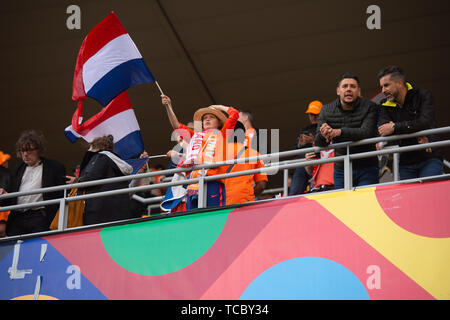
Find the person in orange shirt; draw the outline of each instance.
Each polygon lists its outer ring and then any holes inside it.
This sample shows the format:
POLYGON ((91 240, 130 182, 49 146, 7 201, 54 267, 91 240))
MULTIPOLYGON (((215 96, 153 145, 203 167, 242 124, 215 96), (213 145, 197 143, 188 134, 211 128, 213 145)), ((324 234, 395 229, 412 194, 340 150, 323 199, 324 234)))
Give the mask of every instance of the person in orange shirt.
MULTIPOLYGON (((263 173, 254 174, 224 179, 226 194, 226 205, 245 203, 254 201, 257 196, 261 194, 266 187, 268 181, 267 174, 263 173)), ((227 147, 226 160, 249 158, 250 157, 259 156, 258 152, 244 144, 246 140, 245 127, 239 120, 235 127, 234 134, 229 137, 229 141, 227 147)), ((264 163, 260 160, 256 161, 248 162, 231 165, 226 167, 226 172, 229 173, 264 168, 264 163)))
MULTIPOLYGON (((177 118, 173 110, 171 100, 167 95, 161 95, 162 103, 166 109, 168 117, 173 129, 182 136, 185 141, 189 141, 189 145, 185 154, 185 158, 177 166, 188 166, 212 163, 222 161, 226 150, 226 138, 229 130, 233 130, 239 116, 239 112, 232 107, 228 107, 221 105, 212 105, 208 107, 198 109, 194 114, 194 130, 180 123, 177 118)), ((206 205, 207 207, 224 205, 226 200, 225 188, 222 181, 212 181, 207 183, 207 194, 206 205)), ((198 208, 198 194, 199 188, 198 184, 191 184, 187 186, 186 199, 186 209, 189 210, 198 208)), ((224 167, 207 169, 194 170, 190 173, 189 178, 194 178, 222 174, 224 167)))
MULTIPOLYGON (((11 179, 11 174, 8 168, 8 162, 11 156, 0 151, 0 194, 2 194, 9 190, 9 187, 11 179)), ((6 222, 7 222, 10 211, 5 211, 7 212, 0 212, 0 238, 6 236, 5 232, 6 226, 6 222)))
MULTIPOLYGON (((317 192, 330 190, 334 189, 334 176, 333 178, 334 170, 334 163, 326 163, 312 166, 306 166, 305 169, 312 177, 310 180, 311 186, 311 190, 308 192, 317 192)), ((317 154, 313 152, 305 154, 305 159, 308 161, 319 159, 331 158, 334 157, 334 148, 329 150, 324 150, 317 154)))
POLYGON ((239 118, 238 120, 242 123, 245 128, 245 140, 243 144, 250 148, 252 148, 257 151, 259 152, 258 130, 253 126, 253 124, 254 119, 253 115, 250 111, 244 110, 240 110, 239 113, 239 118))

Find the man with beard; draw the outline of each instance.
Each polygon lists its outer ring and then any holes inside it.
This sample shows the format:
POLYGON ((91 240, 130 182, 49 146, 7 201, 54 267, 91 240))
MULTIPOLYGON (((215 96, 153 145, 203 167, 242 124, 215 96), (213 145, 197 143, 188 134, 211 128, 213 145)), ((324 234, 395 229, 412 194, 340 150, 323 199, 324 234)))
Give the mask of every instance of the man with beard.
MULTIPOLYGON (((338 83, 337 91, 338 99, 322 107, 319 118, 315 142, 315 146, 328 146, 331 142, 336 143, 347 141, 353 141, 365 139, 375 136, 378 117, 378 112, 377 105, 373 102, 367 99, 361 97, 360 83, 358 77, 351 73, 345 73, 341 77, 338 83)), ((371 157, 352 161, 352 174, 353 186, 360 186, 374 184, 378 183, 378 162, 376 157, 371 157)), ((334 184, 336 189, 340 189, 344 187, 344 166, 343 162, 335 162, 334 167, 334 184)), ((375 151, 375 145, 369 144, 349 148, 351 154, 366 152, 375 151)), ((346 154, 346 148, 339 148, 335 150, 335 156, 341 156, 346 154)))
MULTIPOLYGON (((382 69, 378 75, 381 87, 386 99, 381 101, 381 106, 378 131, 381 136, 387 136, 393 134, 406 134, 433 128, 435 127, 435 110, 432 94, 427 90, 415 88, 407 82, 402 69, 397 66, 389 66, 382 69)), ((402 153, 400 154, 399 172, 401 180, 430 176, 439 175, 443 173, 442 150, 434 148, 429 148, 421 150, 402 153)), ((430 142, 439 139, 435 136, 402 139, 399 143, 400 146, 404 146, 430 142)))

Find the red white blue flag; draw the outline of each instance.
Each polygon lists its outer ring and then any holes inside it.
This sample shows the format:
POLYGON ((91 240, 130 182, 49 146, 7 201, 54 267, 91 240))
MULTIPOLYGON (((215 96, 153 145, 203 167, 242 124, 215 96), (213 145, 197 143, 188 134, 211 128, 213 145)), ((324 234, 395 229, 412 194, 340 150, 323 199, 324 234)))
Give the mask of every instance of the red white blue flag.
POLYGON ((84 40, 79 51, 74 74, 72 99, 76 101, 80 101, 90 97, 98 101, 102 106, 106 106, 119 94, 134 85, 151 82, 155 82, 155 78, 150 71, 133 41, 115 14, 112 11, 107 17, 94 27, 84 40))
POLYGON ((138 155, 144 151, 144 146, 138 122, 126 91, 124 91, 98 113, 82 124, 83 104, 79 104, 77 109, 74 114, 72 120, 72 124, 65 129, 65 135, 73 144, 78 138, 82 138, 90 143, 95 138, 111 134, 114 138, 114 152, 118 154, 122 159, 126 160, 138 155))

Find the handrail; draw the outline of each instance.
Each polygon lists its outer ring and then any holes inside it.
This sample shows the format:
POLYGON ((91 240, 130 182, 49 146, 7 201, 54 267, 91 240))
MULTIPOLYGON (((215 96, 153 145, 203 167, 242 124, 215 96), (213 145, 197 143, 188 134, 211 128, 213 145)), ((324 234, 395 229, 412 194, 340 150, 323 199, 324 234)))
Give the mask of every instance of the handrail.
MULTIPOLYGON (((61 220, 59 231, 65 229, 64 223, 68 202, 127 193, 132 194, 140 191, 144 191, 194 183, 200 183, 200 194, 204 191, 202 187, 204 183, 209 181, 260 173, 270 172, 275 168, 278 170, 286 170, 299 167, 342 161, 347 164, 345 168, 348 170, 348 165, 352 160, 381 155, 395 153, 393 154, 417 150, 450 145, 450 140, 445 140, 434 142, 379 150, 375 151, 344 155, 331 158, 306 161, 302 160, 271 163, 263 168, 229 173, 220 175, 208 176, 180 181, 155 184, 150 185, 133 187, 70 197, 65 196, 62 198, 12 206, 0 207, 0 212, 54 204, 60 204, 60 210, 64 216, 61 220)), ((103 179, 94 181, 44 188, 22 192, 16 192, 3 195, 0 195, 0 200, 13 197, 32 194, 65 190, 75 188, 84 188, 95 185, 143 178, 199 169, 216 167, 225 165, 236 164, 261 160, 269 160, 275 158, 287 157, 334 148, 349 147, 383 141, 389 141, 398 140, 403 138, 414 137, 439 133, 450 132, 450 126, 441 128, 425 130, 411 134, 372 138, 354 142, 347 142, 332 144, 326 147, 314 147, 296 150, 292 150, 246 158, 229 160, 205 165, 199 165, 188 168, 178 168, 115 178, 103 179)), ((347 176, 345 189, 351 189, 351 183, 347 176)), ((143 198, 136 196, 135 199, 144 203, 151 203, 143 198)), ((199 207, 202 207, 202 201, 199 201, 199 207)))
MULTIPOLYGON (((154 189, 159 189, 174 186, 191 184, 200 182, 200 178, 195 178, 175 182, 171 182, 134 187, 100 192, 86 195, 82 195, 65 198, 65 201, 69 202, 107 196, 130 193, 131 194, 141 191, 146 191, 154 189)), ((450 145, 450 140, 417 145, 401 147, 394 149, 381 150, 350 155, 349 157, 353 159, 357 159, 398 152, 398 153, 429 148, 432 147, 450 145)), ((280 165, 275 164, 279 170, 290 169, 304 166, 308 166, 333 162, 344 161, 347 156, 339 156, 330 158, 306 161, 302 161, 280 165)), ((273 170, 272 166, 262 168, 211 176, 207 176, 203 178, 205 182, 221 179, 229 178, 253 174, 264 173, 273 170)), ((60 203, 61 199, 54 199, 25 204, 1 207, 0 208, 0 212, 26 208, 60 203)))
POLYGON ((391 136, 370 138, 353 142, 353 141, 331 144, 325 147, 313 147, 267 154, 245 158, 234 159, 208 164, 197 165, 185 168, 177 168, 151 172, 104 179, 86 182, 81 182, 68 185, 64 185, 49 187, 26 191, 5 194, 0 196, 0 200, 3 199, 40 193, 52 192, 66 190, 74 188, 85 188, 101 184, 105 184, 146 178, 163 175, 171 175, 177 173, 195 170, 212 168, 227 165, 261 161, 301 155, 311 152, 318 152, 323 150, 357 146, 367 144, 376 143, 384 141, 395 141, 405 138, 429 135, 450 132, 450 126, 445 127, 425 130, 410 134, 406 134, 391 136))

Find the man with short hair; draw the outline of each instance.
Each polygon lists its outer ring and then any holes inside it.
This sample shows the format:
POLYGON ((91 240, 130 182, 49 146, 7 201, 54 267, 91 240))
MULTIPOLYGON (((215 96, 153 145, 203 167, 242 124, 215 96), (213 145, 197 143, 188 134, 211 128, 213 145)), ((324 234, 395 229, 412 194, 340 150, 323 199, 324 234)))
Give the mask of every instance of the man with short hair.
MULTIPOLYGON (((388 66, 379 71, 378 77, 382 91, 386 97, 380 104, 380 114, 379 121, 380 125, 378 131, 381 136, 387 136, 393 134, 407 134, 436 127, 435 120, 435 110, 433 98, 431 92, 427 90, 415 88, 407 82, 403 70, 397 66, 388 66)), ((431 176, 443 174, 443 158, 441 149, 431 148, 421 150, 401 153, 399 167, 400 180, 431 176)), ((403 139, 399 142, 399 146, 404 146, 430 142, 439 139, 435 136, 423 137, 403 139)))
MULTIPOLYGON (((351 73, 344 73, 340 79, 336 90, 338 99, 322 107, 319 118, 317 131, 315 139, 315 145, 320 147, 327 146, 332 142, 337 143, 347 141, 356 141, 376 136, 376 128, 378 116, 378 109, 375 103, 367 99, 361 97, 361 92, 360 83, 358 77, 351 73)), ((352 162, 352 170, 353 186, 360 186, 374 184, 378 183, 378 161, 376 157, 370 157, 354 160, 352 162)), ((334 167, 334 182, 336 190, 344 187, 344 162, 335 162, 334 167)), ((351 154, 375 151, 375 144, 367 144, 365 145, 350 147, 351 154)), ((335 151, 335 156, 341 156, 346 154, 346 148, 337 148, 335 151)))
MULTIPOLYGON (((60 162, 43 157, 45 150, 43 136, 34 130, 23 132, 16 144, 16 149, 17 155, 23 162, 18 166, 12 170, 12 178, 9 191, 2 189, 0 193, 26 191, 65 184, 65 168, 60 162)), ((6 226, 6 235, 11 236, 39 232, 48 230, 59 206, 57 204, 38 207, 34 207, 23 209, 19 209, 11 211, 6 226)), ((34 194, 6 199, 2 205, 7 205, 26 204, 40 201, 60 198, 64 196, 64 191, 59 191, 40 194, 34 194)))

